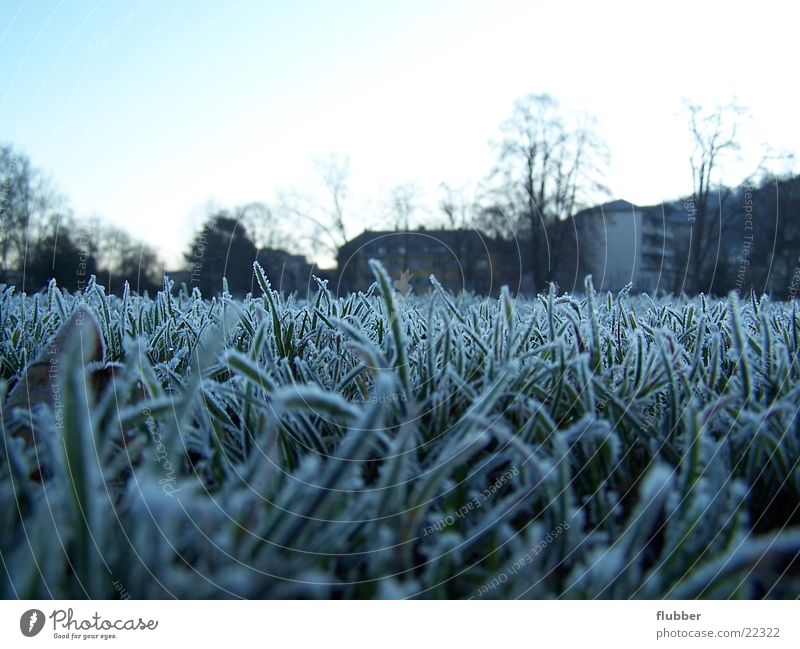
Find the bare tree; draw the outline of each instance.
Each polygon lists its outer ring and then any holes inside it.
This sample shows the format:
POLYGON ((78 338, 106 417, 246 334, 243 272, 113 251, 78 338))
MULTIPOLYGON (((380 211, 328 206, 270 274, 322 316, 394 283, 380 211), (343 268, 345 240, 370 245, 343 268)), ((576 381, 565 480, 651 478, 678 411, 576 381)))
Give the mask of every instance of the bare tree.
POLYGON ((316 161, 315 166, 322 185, 322 191, 311 194, 290 189, 278 192, 276 204, 274 210, 276 223, 291 224, 291 233, 286 239, 286 243, 318 260, 329 262, 335 260, 338 250, 347 240, 348 234, 346 205, 350 196, 348 184, 349 178, 349 158, 332 154, 326 159, 316 161))
POLYGON ((268 205, 262 202, 253 202, 237 208, 233 212, 244 226, 258 249, 284 249, 290 247, 292 237, 287 231, 287 223, 282 223, 278 213, 268 205))
POLYGON ((48 235, 51 221, 50 216, 63 205, 63 198, 53 187, 44 174, 33 166, 27 156, 17 151, 9 145, 0 146, 0 258, 3 274, 7 274, 13 270, 22 270, 26 260, 28 250, 36 241, 48 235))
POLYGON ((719 105, 709 110, 699 104, 686 101, 686 109, 689 119, 689 128, 694 146, 690 159, 694 194, 688 199, 689 210, 686 215, 691 225, 691 239, 688 252, 687 289, 697 293, 705 288, 707 274, 717 257, 714 247, 718 246, 724 232, 730 225, 730 219, 724 219, 725 203, 732 194, 732 190, 722 185, 718 177, 721 164, 730 153, 738 150, 737 133, 744 110, 735 100, 725 105, 719 105))
POLYGON ((539 290, 550 280, 563 260, 562 252, 572 229, 562 225, 577 211, 608 191, 599 179, 608 159, 608 148, 594 131, 591 118, 562 113, 557 101, 551 95, 539 94, 524 97, 516 102, 511 116, 501 127, 502 137, 495 145, 498 152, 498 164, 493 175, 495 204, 482 212, 496 218, 501 215, 505 221, 504 227, 494 229, 516 235, 521 234, 530 240, 530 266, 535 286, 539 290))
POLYGON ((327 219, 330 229, 335 233, 340 245, 347 240, 347 228, 345 222, 345 204, 349 196, 348 182, 349 178, 349 157, 331 153, 325 161, 317 161, 317 167, 327 192, 329 203, 327 207, 327 219))
POLYGON ((420 189, 413 183, 405 183, 394 186, 391 191, 388 202, 389 216, 396 230, 407 231, 412 227, 412 219, 419 209, 419 199, 420 189))
POLYGON ((163 264, 154 248, 146 243, 133 237, 124 229, 96 221, 97 225, 93 234, 93 244, 97 263, 98 275, 103 283, 108 286, 109 291, 121 292, 125 281, 129 282, 130 287, 137 292, 157 290, 161 286, 164 269, 163 264))
POLYGON ((469 227, 476 223, 476 214, 479 202, 476 193, 473 188, 463 185, 455 188, 447 183, 440 183, 441 197, 439 203, 439 208, 445 217, 447 226, 452 229, 469 227))

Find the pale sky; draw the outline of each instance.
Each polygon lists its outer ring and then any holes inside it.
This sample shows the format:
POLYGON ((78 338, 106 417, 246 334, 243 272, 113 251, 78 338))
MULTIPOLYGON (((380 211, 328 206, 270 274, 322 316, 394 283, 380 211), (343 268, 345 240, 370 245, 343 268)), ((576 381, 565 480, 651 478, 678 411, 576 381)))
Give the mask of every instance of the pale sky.
POLYGON ((311 189, 315 181, 314 160, 332 152, 349 156, 351 169, 351 235, 374 221, 393 184, 418 183, 433 211, 440 182, 458 184, 482 180, 492 165, 490 142, 518 96, 550 92, 566 107, 594 114, 613 157, 606 182, 615 197, 645 204, 690 192, 689 142, 681 97, 699 98, 711 104, 737 98, 752 115, 741 130, 742 161, 726 166, 726 181, 737 182, 759 162, 761 143, 800 153, 797 20, 792 3, 450 2, 431 0, 392 2, 309 2, 170 0, 88 1, 1 0, 0 15, 0 141, 12 142, 52 176, 79 216, 99 215, 154 244, 172 265, 178 260, 209 201, 227 207, 254 201, 271 201, 280 188, 311 189))

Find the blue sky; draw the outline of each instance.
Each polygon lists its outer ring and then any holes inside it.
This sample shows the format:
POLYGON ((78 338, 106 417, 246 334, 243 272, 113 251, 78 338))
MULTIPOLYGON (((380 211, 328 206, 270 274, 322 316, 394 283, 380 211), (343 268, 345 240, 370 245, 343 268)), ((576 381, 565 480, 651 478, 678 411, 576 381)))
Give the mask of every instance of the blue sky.
POLYGON ((795 21, 780 12, 780 4, 693 3, 459 2, 232 2, 132 0, 128 2, 2 0, 0 16, 0 140, 12 142, 51 174, 79 215, 99 215, 156 244, 169 261, 176 261, 210 200, 225 207, 257 200, 272 201, 278 189, 314 190, 314 160, 333 152, 351 157, 351 233, 374 221, 391 186, 414 181, 433 210, 438 184, 481 180, 492 165, 489 143, 517 97, 530 92, 550 92, 568 107, 593 113, 613 155, 607 182, 615 196, 649 204, 690 190, 689 143, 680 97, 723 103, 735 95, 751 112, 742 132, 742 160, 726 165, 726 180, 736 182, 759 161, 761 142, 798 152, 795 21))

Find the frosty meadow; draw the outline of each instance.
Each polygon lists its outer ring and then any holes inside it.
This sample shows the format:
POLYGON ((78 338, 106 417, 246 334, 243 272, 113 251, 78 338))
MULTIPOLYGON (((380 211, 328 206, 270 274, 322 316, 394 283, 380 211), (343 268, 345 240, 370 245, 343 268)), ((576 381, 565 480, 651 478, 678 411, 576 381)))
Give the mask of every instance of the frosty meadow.
POLYGON ((208 597, 461 598, 710 598, 795 597, 800 588, 797 557, 800 550, 800 420, 800 320, 795 303, 772 302, 765 297, 651 299, 645 295, 597 294, 587 278, 584 294, 513 298, 505 288, 497 299, 448 294, 432 277, 433 292, 399 299, 385 270, 373 262, 375 283, 365 291, 337 298, 322 281, 306 300, 278 294, 256 264, 259 293, 236 301, 226 292, 209 300, 166 281, 155 297, 109 295, 93 278, 81 293, 69 294, 52 283, 43 293, 24 295, 0 286, 0 395, 3 435, 0 451, 1 594, 7 598, 111 598, 208 597))

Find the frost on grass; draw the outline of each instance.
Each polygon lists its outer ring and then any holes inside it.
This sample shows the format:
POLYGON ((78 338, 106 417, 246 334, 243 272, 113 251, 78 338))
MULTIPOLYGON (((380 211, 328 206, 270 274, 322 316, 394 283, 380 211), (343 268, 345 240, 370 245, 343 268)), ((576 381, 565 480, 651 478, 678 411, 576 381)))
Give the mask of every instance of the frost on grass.
POLYGON ((595 295, 589 278, 585 294, 517 299, 504 290, 499 300, 449 294, 433 279, 431 293, 407 296, 398 305, 386 272, 373 263, 376 282, 365 292, 337 298, 323 282, 304 300, 276 293, 259 266, 255 268, 258 292, 241 301, 178 291, 169 280, 154 298, 109 295, 92 280, 82 294, 69 294, 54 285, 31 297, 0 286, 0 401, 3 405, 0 463, 1 588, 3 597, 116 597, 115 582, 136 598, 175 597, 533 597, 537 598, 794 597, 800 588, 798 572, 800 481, 797 406, 800 390, 800 322, 795 305, 760 299, 657 299, 628 293, 595 295), (103 355, 90 361, 68 339, 66 323, 84 310, 99 333, 103 355), (54 371, 40 372, 43 398, 17 398, 54 341, 61 341, 54 371))

